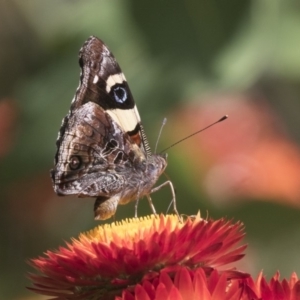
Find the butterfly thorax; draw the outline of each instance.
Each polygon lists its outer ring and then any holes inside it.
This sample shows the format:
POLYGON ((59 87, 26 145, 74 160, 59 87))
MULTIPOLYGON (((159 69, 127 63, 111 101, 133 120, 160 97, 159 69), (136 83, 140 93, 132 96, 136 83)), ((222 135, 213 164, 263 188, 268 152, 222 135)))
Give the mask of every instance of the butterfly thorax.
POLYGON ((126 174, 125 170, 124 174, 126 177, 126 181, 124 189, 121 193, 122 197, 119 204, 125 204, 131 201, 136 200, 146 195, 149 195, 153 186, 156 182, 167 166, 167 162, 165 157, 160 155, 152 155, 145 159, 136 158, 133 163, 133 171, 126 174))

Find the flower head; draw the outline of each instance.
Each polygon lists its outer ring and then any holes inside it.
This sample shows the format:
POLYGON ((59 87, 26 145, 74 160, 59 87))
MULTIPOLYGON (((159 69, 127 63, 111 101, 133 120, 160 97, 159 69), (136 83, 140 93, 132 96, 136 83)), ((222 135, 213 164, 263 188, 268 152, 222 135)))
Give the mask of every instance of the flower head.
POLYGON ((159 299, 168 300, 220 300, 272 300, 276 299, 285 300, 293 300, 300 299, 300 282, 295 272, 291 275, 290 280, 279 280, 279 273, 275 274, 268 284, 261 271, 256 282, 250 277, 230 278, 229 273, 225 272, 221 273, 214 269, 208 276, 201 267, 195 270, 189 270, 183 267, 177 271, 173 277, 166 272, 161 272, 160 276, 151 281, 146 280, 130 289, 124 290, 121 297, 116 297, 117 300, 155 300, 159 299))
MULTIPOLYGON (((222 219, 215 221, 201 219, 199 214, 194 219, 189 218, 184 222, 180 222, 176 216, 168 215, 169 216, 152 217, 133 219, 109 225, 99 226, 89 232, 80 235, 78 239, 74 239, 64 247, 56 251, 47 251, 45 256, 32 260, 32 265, 42 273, 42 275, 30 275, 35 287, 31 289, 39 293, 54 296, 58 299, 95 299, 108 299, 109 295, 121 295, 121 291, 129 286, 145 280, 152 280, 159 277, 164 272, 170 274, 178 272, 178 268, 187 267, 191 270, 201 267, 208 275, 214 269, 235 261, 244 256, 243 252, 246 246, 236 246, 243 236, 243 225, 222 219)), ((230 273, 232 278, 238 273, 230 273)))
POLYGON ((202 268, 199 268, 195 270, 190 270, 184 267, 180 267, 177 271, 174 276, 170 276, 167 272, 161 272, 160 276, 151 281, 144 280, 141 284, 137 284, 130 292, 130 289, 124 290, 121 297, 116 297, 116 300, 154 300, 158 299, 169 300, 212 300, 216 299, 229 300, 238 300, 242 294, 243 288, 240 282, 244 279, 229 279, 227 272, 220 274, 217 270, 213 270, 208 276, 202 268))
POLYGON ((284 279, 280 282, 280 275, 278 271, 271 279, 269 283, 265 279, 262 272, 261 272, 258 277, 256 281, 255 281, 250 277, 245 280, 245 286, 244 295, 245 299, 258 299, 271 300, 275 299, 286 300, 293 300, 300 299, 300 282, 295 272, 292 274, 289 280, 284 279))

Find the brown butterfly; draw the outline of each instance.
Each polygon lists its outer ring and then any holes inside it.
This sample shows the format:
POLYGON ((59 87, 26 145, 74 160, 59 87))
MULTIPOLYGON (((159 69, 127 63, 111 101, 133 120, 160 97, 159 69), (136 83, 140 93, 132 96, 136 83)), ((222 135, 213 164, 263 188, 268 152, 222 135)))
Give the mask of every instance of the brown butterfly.
POLYGON ((135 215, 137 216, 137 203, 141 197, 146 196, 154 214, 156 213, 150 195, 165 185, 169 185, 173 196, 172 202, 174 211, 178 215, 176 205, 174 189, 171 181, 167 181, 157 187, 153 188, 159 177, 167 166, 166 155, 152 154, 141 123, 140 117, 125 77, 113 55, 102 41, 92 36, 84 44, 79 53, 79 63, 81 68, 80 83, 73 100, 68 114, 63 120, 57 141, 57 152, 55 158, 55 166, 51 173, 54 189, 57 194, 62 196, 71 195, 76 195, 80 197, 97 197, 94 207, 95 219, 107 219, 115 214, 118 204, 126 204, 131 201, 136 201, 135 215))

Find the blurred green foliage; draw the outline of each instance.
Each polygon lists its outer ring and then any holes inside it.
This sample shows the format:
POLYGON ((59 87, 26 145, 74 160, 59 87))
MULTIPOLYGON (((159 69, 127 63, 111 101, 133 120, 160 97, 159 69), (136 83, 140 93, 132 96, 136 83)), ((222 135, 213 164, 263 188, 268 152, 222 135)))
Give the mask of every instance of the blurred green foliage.
MULTIPOLYGON (((47 177, 56 150, 55 141, 62 119, 67 112, 79 80, 78 52, 84 41, 92 34, 104 40, 117 58, 126 76, 138 105, 149 140, 154 144, 162 118, 188 99, 200 94, 228 91, 245 92, 254 89, 270 96, 270 104, 282 118, 290 134, 299 142, 300 112, 300 5, 299 1, 276 0, 272 1, 251 0, 206 1, 200 0, 172 1, 143 1, 123 0, 107 1, 33 0, 29 1, 13 0, 9 1, 1 0, 0 5, 0 94, 3 99, 13 99, 17 105, 18 117, 16 135, 10 152, 0 159, 1 221, 1 266, 0 299, 21 299, 22 295, 30 294, 24 288, 30 284, 25 277, 30 268, 24 260, 40 255, 49 248, 53 249, 80 232, 92 228, 96 224, 92 219, 92 201, 72 198, 60 199, 52 195, 50 178, 44 182, 38 179, 47 177), (29 192, 36 185, 39 193, 29 192)), ((248 240, 255 247, 255 258, 248 270, 255 276, 262 267, 271 276, 278 268, 285 277, 293 271, 300 271, 300 261, 297 255, 300 249, 298 229, 300 224, 299 211, 277 204, 254 202, 224 209, 210 204, 188 176, 189 172, 183 157, 174 149, 170 155, 168 173, 174 182, 178 192, 178 207, 182 213, 192 214, 199 209, 204 210, 209 209, 209 215, 215 217, 228 216, 245 222, 248 240)), ((133 215, 133 204, 118 209, 117 219, 133 215)), ((140 214, 150 213, 146 202, 141 200, 140 214)), ((157 203, 158 212, 165 210, 168 204, 157 203)), ((153 199, 170 197, 166 191, 153 199)), ((166 137, 165 146, 171 142, 166 137)))

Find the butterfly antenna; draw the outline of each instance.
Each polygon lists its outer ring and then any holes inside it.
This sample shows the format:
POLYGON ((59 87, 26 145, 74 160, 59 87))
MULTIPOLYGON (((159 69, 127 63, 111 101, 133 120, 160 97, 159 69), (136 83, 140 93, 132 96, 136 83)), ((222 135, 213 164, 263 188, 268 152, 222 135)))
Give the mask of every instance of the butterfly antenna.
POLYGON ((195 135, 211 127, 216 124, 221 122, 227 119, 228 117, 228 115, 226 115, 224 116, 217 121, 209 125, 204 128, 201 129, 186 137, 180 140, 169 146, 160 152, 160 154, 164 152, 174 146, 195 135))
POLYGON ((164 118, 159 132, 155 147, 155 149, 154 153, 155 153, 157 152, 157 148, 159 140, 161 136, 163 127, 166 125, 167 120, 168 119, 164 118))

